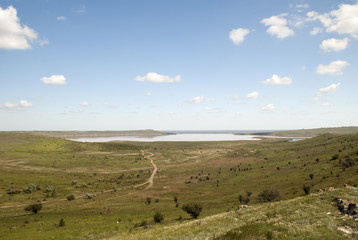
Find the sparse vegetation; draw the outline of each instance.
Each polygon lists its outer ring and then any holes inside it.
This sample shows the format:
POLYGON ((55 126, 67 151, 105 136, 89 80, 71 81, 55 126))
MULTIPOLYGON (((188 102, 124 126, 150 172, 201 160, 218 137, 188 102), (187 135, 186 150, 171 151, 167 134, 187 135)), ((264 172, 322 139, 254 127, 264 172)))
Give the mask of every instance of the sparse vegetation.
POLYGON ((195 219, 199 217, 201 213, 203 208, 201 204, 185 204, 182 206, 182 210, 189 214, 190 215, 195 219))
POLYGON ((281 196, 281 194, 279 190, 275 189, 266 189, 259 193, 258 198, 260 202, 271 202, 276 200, 280 198, 281 196))
POLYGON ((161 223, 164 219, 164 217, 162 213, 158 211, 157 211, 154 216, 153 218, 155 223, 161 223))
POLYGON ((23 209, 26 211, 30 211, 36 214, 42 209, 42 203, 36 203, 34 204, 29 205, 23 209))
MULTIPOLYGON (((358 135, 323 135, 316 138, 291 143, 283 139, 246 142, 165 143, 77 143, 59 139, 35 136, 20 133, 16 135, 0 133, 0 148, 5 149, 11 143, 11 148, 0 152, 0 185, 4 192, 0 200, 0 239, 23 239, 30 233, 38 239, 52 237, 54 224, 59 235, 66 234, 83 238, 87 237, 89 227, 93 230, 91 238, 117 238, 116 233, 121 233, 122 239, 146 236, 154 231, 156 239, 166 233, 173 238, 192 238, 192 228, 198 233, 198 239, 212 238, 225 235, 218 219, 223 219, 226 230, 242 228, 244 219, 247 224, 261 224, 268 219, 277 224, 279 218, 290 224, 298 223, 306 226, 304 221, 312 221, 327 224, 326 219, 336 216, 334 210, 329 209, 333 195, 324 199, 327 193, 307 195, 303 186, 309 187, 309 193, 328 187, 340 187, 345 183, 355 187, 358 182, 356 146, 358 146, 358 135), (200 201, 202 209, 196 222, 188 219, 194 215, 183 216, 182 208, 184 203, 200 201), (146 156, 155 155, 154 160, 159 169, 154 178, 154 186, 145 190, 146 184, 153 171, 150 161, 142 157, 141 149, 146 156), (37 215, 33 214, 24 214, 23 208, 40 200, 46 210, 37 215), (269 194, 261 194, 265 189, 270 190, 278 188, 282 193, 281 197, 272 199, 269 194), (148 226, 148 219, 155 224, 154 216, 157 211, 166 217, 160 224, 148 226), (294 197, 303 197, 300 204, 291 206, 284 201, 290 198, 290 204, 296 202, 294 197), (316 221, 317 213, 310 218, 316 208, 325 213, 316 221), (76 201, 62 201, 72 194, 76 197, 76 201), (61 228, 58 221, 62 218, 66 220, 66 227, 61 228), (321 202, 311 209, 312 200, 316 198, 321 202), (237 202, 251 205, 237 208, 237 202), (329 161, 337 152, 339 156, 335 161, 329 161), (267 202, 265 208, 260 207, 259 201, 267 202), (31 193, 26 193, 21 189, 30 187, 31 193), (96 193, 96 198, 88 197, 90 192, 96 193), (172 233, 166 232, 172 227, 176 230, 172 233), (76 179, 77 183, 73 185, 71 179, 76 179), (41 235, 35 230, 42 228, 41 235), (54 188, 57 195, 51 196, 54 188), (10 194, 10 190, 20 192, 10 194), (10 230, 14 226, 20 230, 10 230), (278 199, 283 199, 278 203, 274 203, 278 199), (286 204, 285 208, 278 204, 286 204), (203 235, 204 231, 211 235, 203 235), (213 214, 219 214, 212 219, 213 214), (146 198, 150 198, 150 205, 146 198), (118 190, 114 191, 114 185, 118 190), (226 220, 226 216, 232 216, 226 220), (16 159, 27 159, 22 161, 16 159)), ((316 227, 303 234, 296 231, 297 237, 290 235, 290 229, 272 228, 272 239, 279 239, 286 234, 290 238, 306 239, 314 235, 325 240, 325 232, 316 227)), ((335 228, 329 233, 336 239, 340 239, 339 230, 335 228)), ((256 235, 265 239, 267 233, 263 231, 256 235)), ((352 201, 358 201, 352 190, 348 197, 353 197, 352 201)), ((341 222, 337 217, 335 224, 340 227, 341 222)), ((243 228, 236 231, 240 235, 243 228)))

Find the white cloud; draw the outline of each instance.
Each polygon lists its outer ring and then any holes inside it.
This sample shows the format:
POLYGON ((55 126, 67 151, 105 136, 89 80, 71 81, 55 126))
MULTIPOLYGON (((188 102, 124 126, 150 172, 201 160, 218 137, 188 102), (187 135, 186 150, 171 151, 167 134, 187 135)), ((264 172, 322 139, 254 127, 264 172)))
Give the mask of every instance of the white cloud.
POLYGON ((274 104, 269 104, 262 106, 261 110, 262 109, 264 111, 271 111, 275 110, 275 108, 274 104))
POLYGON ((42 40, 40 42, 39 40, 39 44, 42 46, 47 45, 50 43, 49 40, 42 40))
POLYGON ((327 103, 323 103, 320 105, 324 107, 328 107, 332 106, 330 103, 326 102, 327 103))
POLYGON ((311 35, 316 35, 322 32, 323 30, 323 29, 318 27, 314 27, 310 32, 311 35))
POLYGON ((152 95, 151 92, 147 92, 146 94, 147 96, 151 96, 152 95))
POLYGON ((105 102, 104 101, 103 105, 111 109, 113 109, 118 108, 118 106, 110 104, 111 103, 105 102))
POLYGON ((163 83, 166 82, 166 83, 179 82, 181 81, 181 77, 182 76, 178 75, 173 78, 168 77, 170 76, 165 75, 161 75, 153 72, 148 72, 146 76, 140 77, 142 76, 137 76, 135 79, 136 81, 143 82, 163 83))
POLYGON ((188 100, 180 101, 179 105, 182 105, 186 103, 191 104, 200 104, 204 102, 211 102, 215 100, 214 98, 206 98, 203 96, 198 96, 188 100))
POLYGON ((298 4, 297 3, 296 8, 300 8, 304 9, 309 8, 309 6, 306 2, 305 4, 298 4))
POLYGON ((20 107, 25 108, 31 107, 34 105, 32 103, 25 100, 20 100, 19 105, 20 107))
POLYGON ((345 49, 348 45, 348 38, 340 39, 330 38, 332 39, 323 40, 321 44, 320 45, 320 49, 327 52, 333 51, 337 52, 345 49))
POLYGON ((19 103, 15 103, 7 102, 1 105, 0 104, 0 109, 13 109, 28 108, 33 106, 33 104, 32 103, 25 100, 20 100, 19 103))
POLYGON ((82 113, 85 111, 82 109, 77 109, 73 110, 62 113, 63 115, 76 114, 82 113))
POLYGON ((259 93, 255 91, 255 92, 250 93, 246 95, 246 98, 251 99, 255 99, 259 97, 259 93))
POLYGON ((85 101, 86 102, 82 102, 78 105, 82 106, 87 107, 91 105, 89 103, 85 101))
POLYGON ((332 84, 330 86, 323 88, 319 89, 319 92, 322 93, 332 92, 335 91, 340 87, 341 83, 339 82, 340 83, 332 84))
POLYGON ((57 85, 65 85, 66 83, 66 78, 62 75, 53 75, 49 77, 43 77, 40 79, 44 84, 57 85))
POLYGON ((329 65, 325 65, 319 64, 319 65, 316 69, 316 73, 319 74, 337 75, 341 75, 342 73, 342 68, 347 66, 350 64, 345 61, 333 61, 335 62, 331 62, 329 65))
POLYGON ((59 16, 55 18, 58 20, 61 21, 64 21, 68 19, 64 16, 59 16))
POLYGON ((82 5, 76 10, 75 11, 75 12, 80 14, 84 13, 87 9, 88 8, 84 5, 82 5))
POLYGON ((328 13, 320 14, 314 11, 307 13, 308 20, 315 21, 313 20, 318 20, 326 27, 326 31, 341 34, 348 34, 358 39, 358 3, 350 5, 351 4, 341 4, 337 10, 332 11, 328 13))
POLYGON ((215 108, 209 107, 205 107, 204 110, 208 112, 215 112, 222 113, 226 112, 226 109, 222 108, 215 108))
POLYGON ((341 84, 339 81, 338 83, 329 85, 328 87, 322 88, 319 89, 315 97, 314 98, 315 102, 316 100, 317 102, 324 93, 332 92, 336 91, 340 86, 341 84))
POLYGON ((291 77, 282 77, 282 78, 275 74, 273 74, 271 78, 269 78, 262 82, 263 84, 280 85, 288 85, 292 84, 292 80, 291 77))
POLYGON ((21 50, 26 49, 31 49, 31 44, 29 43, 37 38, 37 33, 32 29, 25 25, 23 27, 20 23, 20 21, 17 15, 17 11, 14 7, 10 6, 6 9, 2 9, 0 6, 0 49, 17 49, 21 50))
POLYGON ((272 35, 276 35, 279 39, 283 39, 294 35, 294 31, 287 26, 287 20, 283 17, 287 15, 288 14, 283 14, 276 16, 272 16, 269 18, 265 18, 260 22, 267 26, 271 26, 267 29, 267 33, 271 34, 272 35))
POLYGON ((236 104, 240 104, 241 102, 240 101, 240 97, 237 95, 231 95, 233 96, 229 96, 226 98, 233 100, 234 103, 236 104))
POLYGON ((232 29, 229 36, 231 40, 232 40, 234 44, 239 45, 244 41, 246 35, 250 33, 250 29, 238 28, 236 29, 232 29))

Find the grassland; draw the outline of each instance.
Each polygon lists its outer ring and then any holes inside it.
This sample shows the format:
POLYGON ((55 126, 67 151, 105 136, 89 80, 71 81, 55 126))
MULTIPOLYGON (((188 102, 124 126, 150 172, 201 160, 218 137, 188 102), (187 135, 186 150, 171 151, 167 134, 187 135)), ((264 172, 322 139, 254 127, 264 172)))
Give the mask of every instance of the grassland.
POLYGON ((353 188, 304 196, 303 185, 309 185, 312 192, 329 186, 340 187, 345 183, 354 186, 358 183, 357 165, 358 151, 358 134, 344 135, 325 134, 314 138, 295 142, 279 139, 272 139, 260 141, 206 142, 166 142, 144 143, 127 142, 117 143, 80 143, 52 137, 28 133, 0 133, 0 239, 185 239, 191 239, 195 236, 199 239, 221 237, 230 231, 242 232, 246 229, 269 229, 274 239, 285 239, 285 235, 292 239, 345 239, 354 237, 343 233, 337 228, 344 226, 354 230, 358 229, 353 219, 341 215, 331 201, 334 196, 341 195, 357 202, 357 190, 353 188), (270 203, 260 203, 257 196, 267 188, 278 190, 281 194, 280 202, 270 203), (198 220, 194 220, 180 208, 184 203, 201 203, 204 209, 198 220), (249 208, 237 211, 239 194, 245 195, 247 191, 251 192, 249 208), (24 211, 24 206, 41 201, 44 207, 36 214, 24 211), (153 216, 158 210, 164 215, 164 223, 158 224, 153 223, 153 216), (41 190, 25 193, 21 190, 30 184, 41 185, 41 190), (158 168, 154 178, 153 186, 149 188, 147 183, 154 170, 150 158, 158 168), (56 197, 44 191, 49 185, 56 189, 56 197), (17 194, 7 194, 10 185, 21 192, 17 194), (64 219, 67 224, 63 227, 58 227, 60 219, 64 219), (71 194, 75 194, 75 200, 69 201, 65 198, 71 194), (95 198, 87 199, 85 193, 94 194, 95 198), (178 199, 178 207, 174 201, 175 195, 178 199), (151 204, 146 203, 147 198, 151 198, 151 204))

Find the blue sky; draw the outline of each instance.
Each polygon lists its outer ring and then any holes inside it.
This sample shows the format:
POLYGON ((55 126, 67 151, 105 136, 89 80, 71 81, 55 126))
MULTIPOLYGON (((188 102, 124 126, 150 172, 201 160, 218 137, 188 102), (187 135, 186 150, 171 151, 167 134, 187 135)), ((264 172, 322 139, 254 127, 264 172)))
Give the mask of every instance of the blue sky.
POLYGON ((122 1, 62 0, 10 1, 0 0, 0 130, 124 130, 131 129, 186 130, 237 129, 293 129, 358 125, 358 8, 358 1, 328 1, 274 0, 220 1, 206 0, 156 1, 140 0, 122 1))

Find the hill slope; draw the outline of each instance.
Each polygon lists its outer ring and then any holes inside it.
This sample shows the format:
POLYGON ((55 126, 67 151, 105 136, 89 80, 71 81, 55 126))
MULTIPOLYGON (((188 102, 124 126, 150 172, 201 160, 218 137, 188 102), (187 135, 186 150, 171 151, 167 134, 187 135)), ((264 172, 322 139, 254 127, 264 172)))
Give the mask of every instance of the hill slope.
POLYGON ((154 225, 146 229, 137 229, 129 233, 125 233, 109 239, 113 240, 124 239, 336 239, 356 239, 358 232, 358 226, 351 216, 340 214, 335 201, 331 201, 337 196, 354 202, 358 202, 358 191, 355 187, 350 189, 338 189, 317 194, 311 194, 307 196, 272 203, 256 204, 247 208, 234 211, 226 212, 196 220, 186 221, 181 223, 166 225, 154 225))

